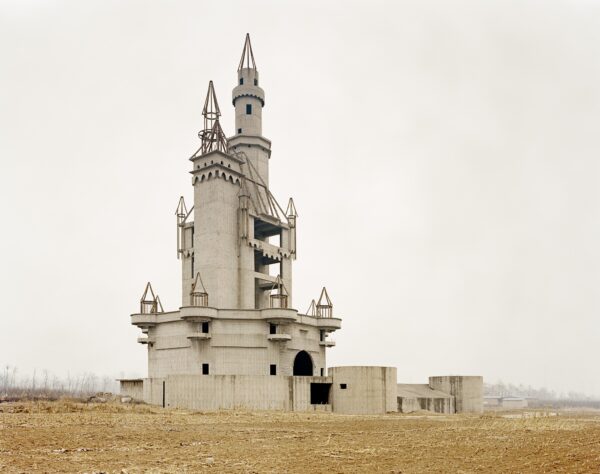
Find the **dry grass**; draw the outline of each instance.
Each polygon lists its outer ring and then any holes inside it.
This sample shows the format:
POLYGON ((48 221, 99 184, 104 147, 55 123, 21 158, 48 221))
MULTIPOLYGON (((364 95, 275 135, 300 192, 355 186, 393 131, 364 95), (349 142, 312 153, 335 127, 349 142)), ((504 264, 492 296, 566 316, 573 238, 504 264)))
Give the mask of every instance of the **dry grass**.
POLYGON ((0 472, 126 472, 130 473, 147 472, 326 472, 330 473, 363 472, 407 473, 424 472, 455 473, 486 472, 566 472, 571 473, 600 472, 600 418, 597 414, 561 413, 557 416, 542 416, 526 418, 505 418, 501 414, 478 416, 401 415, 371 416, 258 412, 234 412, 202 413, 179 410, 168 410, 142 405, 88 404, 71 401, 0 404, 0 472))

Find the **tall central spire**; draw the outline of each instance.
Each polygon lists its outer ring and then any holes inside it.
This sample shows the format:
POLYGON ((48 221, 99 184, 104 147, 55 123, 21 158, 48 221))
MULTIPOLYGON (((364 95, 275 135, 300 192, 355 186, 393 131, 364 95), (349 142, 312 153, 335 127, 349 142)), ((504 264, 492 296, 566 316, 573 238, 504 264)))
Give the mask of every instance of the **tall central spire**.
POLYGON ((256 69, 256 66, 253 54, 249 33, 247 33, 242 54, 238 68, 238 72, 245 68, 248 69, 256 69))

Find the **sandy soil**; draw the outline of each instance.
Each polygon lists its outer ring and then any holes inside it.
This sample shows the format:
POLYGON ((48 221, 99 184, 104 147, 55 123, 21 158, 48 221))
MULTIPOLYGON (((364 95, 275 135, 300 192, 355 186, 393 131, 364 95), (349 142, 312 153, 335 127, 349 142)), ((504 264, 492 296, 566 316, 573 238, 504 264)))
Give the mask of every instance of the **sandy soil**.
POLYGON ((502 414, 477 416, 393 415, 368 417, 325 414, 223 412, 217 413, 202 413, 179 410, 168 410, 140 405, 86 404, 63 402, 0 403, 0 472, 91 472, 122 473, 155 472, 325 472, 332 473, 365 472, 408 473, 424 472, 455 473, 486 472, 562 472, 569 473, 600 472, 600 414, 560 413, 556 416, 504 418, 502 414))

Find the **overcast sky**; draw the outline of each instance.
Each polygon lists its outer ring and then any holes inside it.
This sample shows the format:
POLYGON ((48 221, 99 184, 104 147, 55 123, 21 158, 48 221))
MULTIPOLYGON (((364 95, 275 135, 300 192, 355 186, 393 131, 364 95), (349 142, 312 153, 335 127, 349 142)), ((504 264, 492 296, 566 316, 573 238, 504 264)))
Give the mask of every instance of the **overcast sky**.
POLYGON ((397 365, 400 382, 425 383, 428 375, 476 374, 493 383, 497 380, 600 394, 600 3, 591 1, 412 1, 380 2, 72 1, 0 0, 0 209, 2 217, 0 240, 0 364, 18 366, 21 373, 47 369, 59 375, 89 371, 102 375, 146 375, 146 346, 135 343, 140 331, 129 323, 148 279, 169 311, 180 307, 180 263, 176 258, 174 212, 179 195, 192 199, 189 156, 198 148, 202 106, 209 79, 214 81, 227 134, 234 133, 231 94, 245 34, 249 31, 266 98, 262 133, 273 141, 270 187, 282 205, 293 195, 299 213, 298 258, 294 266, 294 306, 303 312, 325 284, 344 327, 333 336, 338 345, 329 351, 328 365, 397 365))

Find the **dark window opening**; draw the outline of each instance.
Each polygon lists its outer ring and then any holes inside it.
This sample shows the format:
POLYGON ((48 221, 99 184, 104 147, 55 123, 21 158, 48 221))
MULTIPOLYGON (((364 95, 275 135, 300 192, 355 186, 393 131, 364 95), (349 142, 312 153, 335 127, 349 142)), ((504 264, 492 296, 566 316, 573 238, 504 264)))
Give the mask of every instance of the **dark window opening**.
POLYGON ((192 253, 191 260, 191 278, 194 278, 194 271, 195 261, 194 256, 192 253))
POLYGON ((246 104, 246 114, 248 115, 252 114, 252 104, 246 104))
POLYGON ((310 383, 310 403, 314 405, 315 404, 329 404, 329 397, 331 385, 330 383, 310 383))
POLYGON ((243 85, 244 81, 243 77, 242 76, 239 80, 239 85, 243 85))
POLYGON ((305 351, 300 351, 296 356, 294 361, 293 370, 293 376, 313 376, 313 364, 311 356, 305 351))
POLYGON ((277 375, 277 368, 276 364, 270 364, 270 375, 277 375))
POLYGON ((209 322, 203 322, 202 325, 202 333, 206 334, 209 333, 209 322))
POLYGON ((276 334, 277 332, 277 325, 272 323, 270 323, 269 326, 269 334, 276 334))
POLYGON ((238 128, 238 134, 241 134, 242 132, 242 128, 238 128))
POLYGON ((323 376, 324 376, 324 368, 321 368, 320 371, 320 375, 323 376))
POLYGON ((202 374, 204 375, 208 375, 209 373, 209 364, 207 363, 203 363, 202 366, 202 374))
POLYGON ((324 341, 325 337, 325 332, 324 330, 320 330, 320 340, 321 342, 324 341))
POLYGON ((162 383, 162 407, 165 408, 166 404, 165 405, 166 399, 166 383, 164 380, 162 383))
POLYGON ((255 78, 254 81, 254 85, 257 86, 258 86, 258 79, 255 78))
POLYGON ((346 383, 342 383, 341 385, 340 383, 340 389, 347 389, 347 385, 346 383))

